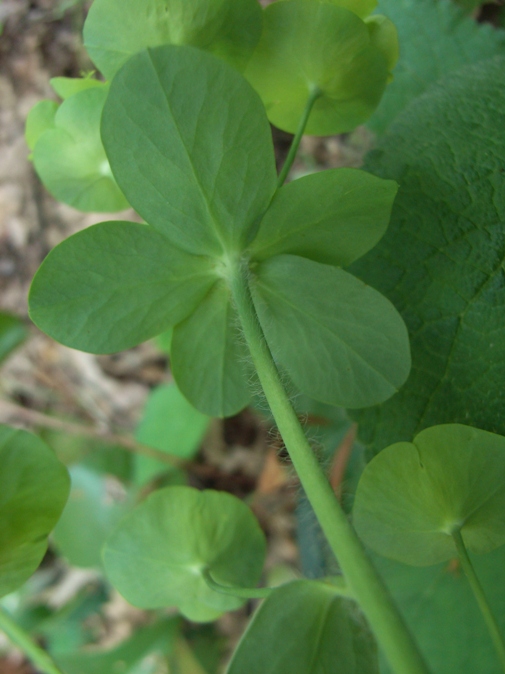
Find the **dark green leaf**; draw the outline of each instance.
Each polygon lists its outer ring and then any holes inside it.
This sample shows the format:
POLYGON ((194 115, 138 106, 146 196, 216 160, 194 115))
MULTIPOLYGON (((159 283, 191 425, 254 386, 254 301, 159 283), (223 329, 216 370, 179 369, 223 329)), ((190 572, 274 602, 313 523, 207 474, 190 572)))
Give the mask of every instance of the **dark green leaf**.
MULTIPOLYGON (((136 438, 140 442, 183 459, 191 459, 196 453, 208 428, 210 419, 194 408, 181 393, 176 385, 174 383, 156 388, 149 396, 140 422, 136 431, 136 438)), ((136 463, 136 482, 145 482, 157 473, 171 469, 168 465, 146 456, 138 455, 136 463)))
MULTIPOLYGON (((33 161, 38 174, 45 186, 55 198, 79 210, 86 211, 115 212, 128 208, 128 203, 115 182, 100 137, 100 119, 107 94, 107 88, 103 86, 85 90, 72 96, 61 104, 55 114, 53 126, 45 130, 38 138, 33 150, 33 161)), ((30 129, 30 143, 32 140, 32 133, 30 129)))
POLYGON ((283 255, 268 259, 258 266, 253 287, 254 298, 259 317, 272 352, 302 392, 317 400, 345 407, 364 407, 386 399, 395 393, 408 376, 410 361, 408 338, 405 326, 395 308, 380 294, 343 270, 295 256, 283 255))
POLYGON ((410 443, 397 443, 381 451, 366 467, 359 482, 353 510, 355 527, 366 544, 384 556, 406 563, 420 566, 436 564, 458 556, 451 533, 460 530, 466 547, 472 552, 486 553, 505 543, 505 437, 457 424, 446 424, 425 429, 410 443))
POLYGON ((173 374, 180 389, 190 402, 201 412, 210 416, 226 417, 237 413, 248 404, 250 397, 246 368, 247 350, 238 332, 236 315, 231 303, 230 293, 224 283, 217 283, 194 313, 175 327, 171 346, 171 363, 173 374))
POLYGON ((177 606, 183 615, 191 620, 204 622, 213 620, 226 611, 238 608, 244 600, 215 592, 208 587, 201 574, 208 568, 214 579, 224 585, 254 586, 259 581, 265 553, 265 539, 250 509, 240 500, 227 493, 207 490, 201 492, 188 487, 171 487, 153 492, 143 504, 124 518, 104 547, 104 562, 108 578, 129 602, 143 608, 158 608, 166 606, 177 606))
POLYGON ((70 469, 71 487, 69 498, 61 517, 54 531, 54 539, 57 547, 61 553, 74 567, 101 567, 101 548, 114 527, 121 518, 131 507, 131 502, 113 478, 101 475, 83 466, 76 465, 70 469))
POLYGON ((47 549, 47 538, 61 514, 69 493, 69 478, 65 467, 58 461, 50 448, 37 437, 29 433, 0 425, 0 597, 12 592, 22 585, 38 567, 47 549))
POLYGON ((185 317, 196 308, 215 279, 208 259, 192 256, 177 249, 151 227, 130 222, 106 222, 91 227, 70 237, 51 251, 35 276, 30 293, 30 314, 33 321, 43 330, 63 344, 91 353, 109 353, 132 347, 162 332, 185 317))
POLYGON ((28 333, 24 323, 18 318, 7 313, 0 312, 0 362, 8 356, 10 352, 23 342, 26 338, 28 333))
POLYGON ((180 45, 187 44, 207 50, 225 59, 241 70, 249 59, 260 36, 262 20, 261 9, 256 0, 151 0, 94 0, 84 27, 84 44, 91 58, 107 79, 111 79, 130 57, 147 48, 170 44, 180 45))
POLYGON ((290 583, 274 591, 257 611, 238 647, 227 670, 228 674, 378 674, 377 650, 372 636, 355 604, 336 595, 332 587, 319 582, 303 580, 290 583))
POLYGON ((398 394, 383 406, 359 415, 361 437, 376 452, 394 442, 409 441, 422 429, 436 424, 458 422, 505 435, 505 390, 503 386, 505 375, 505 240, 502 232, 505 219, 505 136, 501 131, 505 126, 505 59, 494 59, 454 74, 422 96, 401 115, 376 152, 368 159, 367 168, 381 177, 399 180, 401 185, 393 210, 391 225, 378 246, 353 266, 353 272, 385 294, 398 308, 410 330, 413 366, 408 382, 398 394))
POLYGON ((224 62, 194 48, 166 46, 148 50, 132 58, 114 79, 104 111, 102 123, 102 136, 115 177, 133 206, 145 220, 176 244, 192 253, 222 255, 224 248, 234 253, 245 245, 256 221, 266 209, 277 185, 270 129, 260 100, 244 79, 224 62))
POLYGON ((277 254, 290 253, 328 264, 346 266, 369 251, 382 237, 387 227, 397 186, 393 181, 380 181, 366 172, 343 168, 325 171, 298 179, 280 189, 262 220, 258 234, 251 247, 253 258, 261 260, 277 254))
POLYGON ((394 73, 394 80, 387 88, 381 103, 368 124, 376 133, 382 133, 411 100, 423 93, 428 87, 445 75, 465 65, 490 58, 497 54, 505 54, 505 31, 495 30, 488 24, 478 24, 467 16, 449 0, 379 0, 379 10, 390 18, 397 28, 400 45, 400 58, 394 73))
POLYGON ((388 77, 388 59, 371 39, 368 27, 355 13, 329 2, 309 2, 305 0, 286 0, 270 4, 265 11, 262 37, 245 73, 249 80, 261 95, 271 122, 282 129, 294 133, 297 129, 312 88, 316 85, 323 93, 314 106, 305 131, 310 134, 325 135, 349 131, 366 120, 376 108, 384 91, 388 77))
MULTIPOLYGON (((503 670, 497 659, 494 647, 467 579, 456 561, 433 567, 417 567, 408 566, 382 558, 374 557, 374 564, 386 582, 427 660, 431 672, 443 674, 501 674, 503 670)), ((505 567, 505 545, 492 553, 471 559, 502 632, 505 632, 505 587, 503 571, 505 567)), ((390 674, 391 670, 385 662, 380 665, 384 674, 390 674)))

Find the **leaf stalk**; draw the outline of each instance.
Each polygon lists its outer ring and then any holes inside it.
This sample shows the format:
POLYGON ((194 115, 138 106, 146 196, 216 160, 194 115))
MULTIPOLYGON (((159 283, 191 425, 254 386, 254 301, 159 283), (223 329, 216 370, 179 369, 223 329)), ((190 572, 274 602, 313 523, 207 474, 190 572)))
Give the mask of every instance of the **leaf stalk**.
POLYGON ((231 291, 247 345, 268 403, 302 485, 332 550, 339 563, 350 590, 366 616, 395 674, 430 674, 420 652, 400 613, 391 598, 386 587, 374 568, 347 517, 340 505, 314 454, 282 383, 279 373, 264 336, 254 305, 249 283, 249 269, 245 266, 231 278, 231 291))

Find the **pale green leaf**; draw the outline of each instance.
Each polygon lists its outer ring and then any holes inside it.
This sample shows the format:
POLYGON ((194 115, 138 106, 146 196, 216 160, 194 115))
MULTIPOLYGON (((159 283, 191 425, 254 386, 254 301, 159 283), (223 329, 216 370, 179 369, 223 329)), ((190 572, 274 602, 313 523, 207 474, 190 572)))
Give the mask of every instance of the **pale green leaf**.
POLYGON ((242 501, 227 493, 207 490, 201 492, 189 487, 170 487, 155 492, 143 503, 124 518, 104 547, 104 563, 109 580, 129 602, 142 608, 159 608, 167 606, 177 606, 183 615, 191 620, 202 622, 213 620, 226 611, 238 608, 244 600, 215 592, 208 587, 202 575, 207 568, 219 584, 252 587, 259 581, 265 553, 265 538, 251 511, 242 501))
POLYGON ((250 396, 246 366, 247 351, 237 326, 237 318, 231 302, 230 292, 224 283, 217 283, 193 314, 174 328, 171 349, 171 366, 174 377, 180 389, 190 402, 201 412, 210 416, 226 417, 236 414, 248 404, 250 396))
POLYGON ((400 187, 387 233, 375 248, 353 266, 351 271, 386 295, 400 311, 409 329, 412 349, 412 372, 401 392, 381 407, 358 414, 361 438, 376 452, 395 442, 411 439, 424 428, 438 424, 458 422, 505 435, 505 366, 505 240, 503 236, 505 217, 505 134, 505 59, 499 58, 460 70, 432 88, 401 114, 374 154, 369 157, 366 168, 380 177, 398 180, 400 187))
MULTIPOLYGON (((128 208, 128 203, 113 178, 100 136, 100 119, 107 94, 107 87, 93 87, 72 96, 62 103, 55 114, 53 126, 45 130, 38 138, 33 150, 33 159, 36 170, 43 183, 55 198, 82 211, 114 212, 128 208)), ((30 142, 33 133, 30 129, 30 142)))
POLYGON ((376 291, 343 270, 295 256, 283 255, 266 260, 258 266, 253 283, 253 295, 260 321, 273 354, 303 393, 320 401, 351 408, 365 407, 392 396, 404 382, 410 370, 410 358, 408 338, 405 326, 392 304, 376 291))
POLYGON ((224 62, 194 48, 167 46, 146 51, 132 58, 113 81, 102 119, 102 136, 115 177, 132 205, 146 221, 184 249, 197 254, 222 254, 224 249, 235 251, 243 247, 256 221, 266 209, 277 185, 270 128, 260 100, 244 79, 224 62))
POLYGON ((151 0, 94 0, 84 27, 84 44, 91 58, 107 79, 111 79, 130 57, 148 48, 167 44, 195 46, 211 52, 241 69, 246 65, 259 39, 262 22, 261 8, 256 0, 151 0))
POLYGON ((425 429, 410 443, 397 443, 381 451, 366 467, 358 485, 353 511, 354 525, 364 542, 382 555, 402 562, 421 566, 435 564, 458 556, 452 534, 460 530, 466 547, 472 552, 486 553, 505 543, 505 437, 457 424, 446 424, 425 429))
POLYGON ((279 254, 288 253, 339 266, 346 266, 369 251, 380 239, 386 230, 398 186, 392 181, 382 181, 363 171, 343 168, 324 171, 301 178, 282 187, 275 196, 261 223, 259 231, 251 247, 253 259, 261 260, 279 254))
POLYGON ((377 110, 367 124, 377 133, 383 133, 393 120, 409 103, 442 77, 457 69, 492 57, 497 54, 505 54, 505 31, 495 29, 488 23, 478 24, 470 18, 450 0, 379 0, 379 11, 391 19, 397 28, 400 45, 400 58, 394 73, 394 79, 387 89, 377 110))
POLYGON ((47 445, 33 434, 1 425, 0 431, 0 597, 10 593, 19 588, 34 572, 42 560, 47 548, 47 538, 60 516, 69 493, 69 479, 67 471, 47 445))
POLYGON ((320 582, 303 580, 290 583, 274 591, 258 609, 232 658, 226 674, 378 674, 377 649, 371 633, 355 604, 336 595, 331 587, 320 582))
POLYGON ((283 130, 295 133, 312 89, 317 86, 323 94, 315 103, 306 128, 308 134, 327 135, 349 131, 369 118, 379 103, 388 79, 388 59, 372 40, 367 26, 355 13, 329 2, 308 2, 304 0, 287 0, 271 4, 265 9, 263 33, 257 48, 245 72, 246 76, 262 97, 271 122, 283 130))
POLYGON ((32 107, 27 116, 25 131, 25 138, 28 149, 33 150, 37 141, 46 130, 54 127, 54 119, 59 106, 55 101, 47 100, 42 100, 32 107))
POLYGON ((131 502, 118 486, 114 478, 100 474, 84 466, 77 465, 70 468, 71 486, 70 494, 62 515, 55 528, 53 536, 56 546, 62 555, 74 566, 99 568, 101 564, 101 548, 114 527, 125 513, 131 508, 131 502))
MULTIPOLYGON (((142 417, 136 430, 136 438, 139 442, 184 459, 192 459, 197 452, 208 428, 210 419, 192 406, 181 393, 175 383, 159 386, 151 393, 146 403, 142 417)), ((154 475, 171 468, 168 465, 150 457, 138 455, 136 463, 136 482, 144 482, 148 480, 154 475)))
POLYGON ((90 227, 62 242, 49 253, 33 280, 29 296, 31 317, 38 327, 58 341, 73 348, 94 353, 110 353, 132 347, 162 332, 183 319, 195 309, 215 280, 210 263, 207 259, 190 255, 177 249, 165 238, 149 226, 130 222, 106 222, 90 227))
POLYGON ((58 96, 64 100, 82 91, 93 88, 100 87, 107 87, 106 83, 103 82, 94 78, 90 75, 85 77, 76 78, 64 77, 56 77, 50 79, 50 85, 58 96))

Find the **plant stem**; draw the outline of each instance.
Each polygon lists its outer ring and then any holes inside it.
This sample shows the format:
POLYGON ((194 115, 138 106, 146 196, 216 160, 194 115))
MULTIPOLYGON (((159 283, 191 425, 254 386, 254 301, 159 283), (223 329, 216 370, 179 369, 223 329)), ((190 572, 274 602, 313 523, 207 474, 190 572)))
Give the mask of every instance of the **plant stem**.
POLYGON ((219 593, 247 599, 260 599, 268 597, 272 592, 274 588, 245 588, 237 586, 228 586, 222 585, 213 579, 209 569, 205 569, 203 572, 203 576, 209 588, 219 593))
POLYGON ((339 563, 350 590, 366 616, 395 674, 428 674, 428 669, 413 639, 382 581, 367 556, 363 547, 340 505, 314 454, 285 390, 265 338, 254 307, 248 281, 248 270, 244 269, 236 272, 230 280, 231 290, 247 344, 262 387, 297 474, 331 548, 339 563))
POLYGON ((467 578, 485 621, 503 670, 505 673, 505 644, 499 628, 488 602, 481 584, 470 559, 465 545, 460 530, 452 532, 453 541, 454 540, 462 568, 467 578))
POLYGON ((279 176, 278 181, 278 189, 284 184, 295 158, 311 112, 315 102, 322 95, 322 91, 318 87, 314 87, 309 96, 296 133, 291 145, 289 152, 279 176))
POLYGON ((0 608, 0 628, 13 643, 20 648, 26 656, 42 674, 63 674, 62 670, 59 669, 47 652, 38 646, 30 637, 10 616, 4 609, 0 608))

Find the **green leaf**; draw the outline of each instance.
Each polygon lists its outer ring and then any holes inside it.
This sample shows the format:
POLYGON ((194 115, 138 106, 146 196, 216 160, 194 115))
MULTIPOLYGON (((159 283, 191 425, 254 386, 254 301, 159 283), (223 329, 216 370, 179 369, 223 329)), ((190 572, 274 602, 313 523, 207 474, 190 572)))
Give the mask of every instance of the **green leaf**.
POLYGON ((505 54, 505 31, 494 29, 490 24, 478 24, 470 18, 450 0, 379 0, 379 10, 393 21, 397 29, 400 46, 400 58, 394 73, 394 80, 387 88, 381 103, 368 124, 376 133, 383 133, 399 113, 406 107, 408 103, 421 94, 431 85, 447 74, 460 68, 492 57, 497 54, 505 54))
POLYGON ((94 353, 110 353, 132 347, 162 332, 185 317, 198 306, 215 279, 209 261, 180 251, 151 227, 131 222, 106 222, 88 228, 72 236, 54 248, 48 255, 34 278, 30 292, 30 316, 40 329, 67 346, 94 353))
POLYGON ((88 649, 73 653, 58 655, 56 659, 58 664, 66 674, 133 674, 137 666, 157 652, 165 654, 172 652, 180 621, 176 618, 163 618, 152 624, 141 628, 130 637, 112 649, 104 650, 92 650, 88 649))
POLYGON ((112 79, 116 73, 129 58, 147 48, 168 44, 181 45, 187 44, 207 50, 224 59, 240 69, 244 67, 252 54, 261 33, 262 17, 261 9, 256 0, 180 0, 94 0, 84 27, 84 44, 91 58, 107 79, 112 79))
MULTIPOLYGON (((136 430, 136 438, 139 442, 184 459, 191 459, 196 454, 207 431, 210 420, 208 416, 202 414, 189 403, 175 384, 170 384, 157 387, 150 395, 145 406, 142 418, 136 430)), ((138 455, 136 465, 136 476, 137 482, 145 482, 158 473, 171 468, 167 465, 149 457, 138 455)))
POLYGON ((306 128, 307 134, 328 135, 349 131, 369 118, 381 99, 388 77, 388 59, 372 40, 367 26, 355 13, 329 2, 309 2, 305 0, 285 0, 269 5, 265 11, 262 37, 245 73, 249 80, 262 97, 271 122, 285 131, 296 132, 310 93, 316 85, 323 94, 315 103, 306 128))
POLYGON ((239 334, 236 314, 231 302, 230 292, 224 283, 217 283, 194 313, 174 328, 171 351, 171 366, 174 377, 181 391, 194 406, 204 414, 221 417, 231 416, 239 412, 249 403, 250 395, 246 365, 248 354, 245 346, 239 334))
POLYGON ((71 487, 69 498, 53 534, 55 543, 60 552, 74 567, 101 567, 101 548, 114 527, 131 506, 128 498, 118 490, 118 485, 109 478, 81 465, 70 467, 71 487))
MULTIPOLYGON (((107 94, 107 87, 94 87, 73 95, 60 105, 54 117, 54 125, 43 132, 38 138, 33 150, 33 159, 36 170, 43 183, 55 198, 82 211, 114 212, 126 209, 129 205, 113 178, 100 136, 100 119, 107 94)), ((35 136, 30 128, 30 143, 35 136)))
POLYGON ((50 85, 58 96, 64 100, 82 91, 98 87, 107 87, 106 83, 93 78, 90 73, 89 76, 77 78, 61 77, 50 78, 50 85))
POLYGON ((0 312, 0 362, 6 358, 10 353, 26 339, 28 333, 23 321, 16 317, 6 313, 0 312))
POLYGON ((2 425, 0 429, 0 544, 0 597, 10 593, 19 587, 29 578, 39 565, 47 549, 47 538, 60 516, 68 496, 69 488, 69 478, 65 467, 58 461, 50 448, 37 437, 27 432, 13 429, 2 425))
POLYGON ((410 366, 409 344, 405 325, 393 306, 376 291, 343 270, 294 256, 283 255, 271 258, 258 266, 253 284, 253 296, 260 321, 273 354, 303 393, 317 400, 344 407, 365 407, 394 394, 407 378, 410 366))
POLYGON ((420 566, 436 564, 458 556, 452 534, 460 530, 466 547, 474 553, 486 553, 505 543, 505 437, 457 424, 448 424, 425 429, 410 443, 397 443, 381 451, 366 467, 359 482, 353 510, 356 530, 365 543, 384 556, 406 563, 420 566))
POLYGON ((232 658, 226 674, 328 674, 334 672, 340 674, 378 674, 377 650, 371 634, 354 603, 337 596, 331 587, 320 582, 303 580, 290 583, 276 590, 268 597, 257 611, 232 658))
POLYGON ((55 116, 59 106, 55 101, 47 100, 42 100, 32 107, 27 116, 25 131, 25 138, 28 149, 33 150, 37 141, 46 130, 54 127, 55 116))
MULTIPOLYGON (((467 579, 456 562, 432 567, 412 567, 374 556, 374 564, 385 581, 423 653, 432 672, 467 674, 482 672, 489 674, 501 674, 503 670, 496 657, 494 647, 467 579)), ((505 547, 501 547, 492 553, 471 559, 502 632, 505 632, 505 586, 503 572, 505 565, 505 547)), ((381 663, 381 671, 388 674, 392 671, 385 663, 381 663)))
POLYGON ((142 608, 160 608, 166 606, 177 606, 183 615, 192 621, 205 622, 217 618, 221 613, 238 608, 244 600, 215 592, 208 587, 202 575, 207 568, 216 581, 225 585, 254 586, 259 580, 265 554, 265 538, 250 509, 240 500, 227 493, 207 490, 201 492, 188 487, 171 487, 153 492, 143 504, 124 518, 104 547, 104 563, 109 580, 129 602, 142 608))
POLYGON ((102 136, 115 177, 132 205, 143 218, 177 245, 192 253, 221 255, 224 249, 233 252, 242 249, 255 222, 265 211, 276 188, 276 176, 270 128, 261 101, 243 78, 222 61, 191 47, 166 46, 146 51, 132 58, 113 81, 102 119, 102 136))
POLYGON ((377 7, 377 0, 306 0, 310 2, 318 2, 325 1, 340 7, 345 8, 353 12, 362 18, 366 17, 377 7))
POLYGON ((402 114, 367 162, 367 169, 383 178, 396 179, 400 185, 388 231, 376 248, 354 265, 351 270, 387 296, 402 314, 411 335, 412 371, 408 381, 399 394, 381 407, 357 415, 362 440, 376 453, 393 442, 411 439, 425 427, 445 423, 463 423, 505 435, 505 390, 503 386, 505 354, 505 288, 503 224, 505 220, 505 175, 503 168, 505 137, 501 131, 505 126, 505 59, 494 59, 453 74, 421 97, 402 114))
POLYGON ((343 168, 324 171, 303 177, 282 187, 275 196, 261 223, 259 231, 251 247, 253 258, 260 260, 279 254, 288 253, 312 259, 319 262, 340 266, 346 266, 366 253, 380 240, 387 228, 397 187, 393 181, 381 181, 366 172, 343 168))

